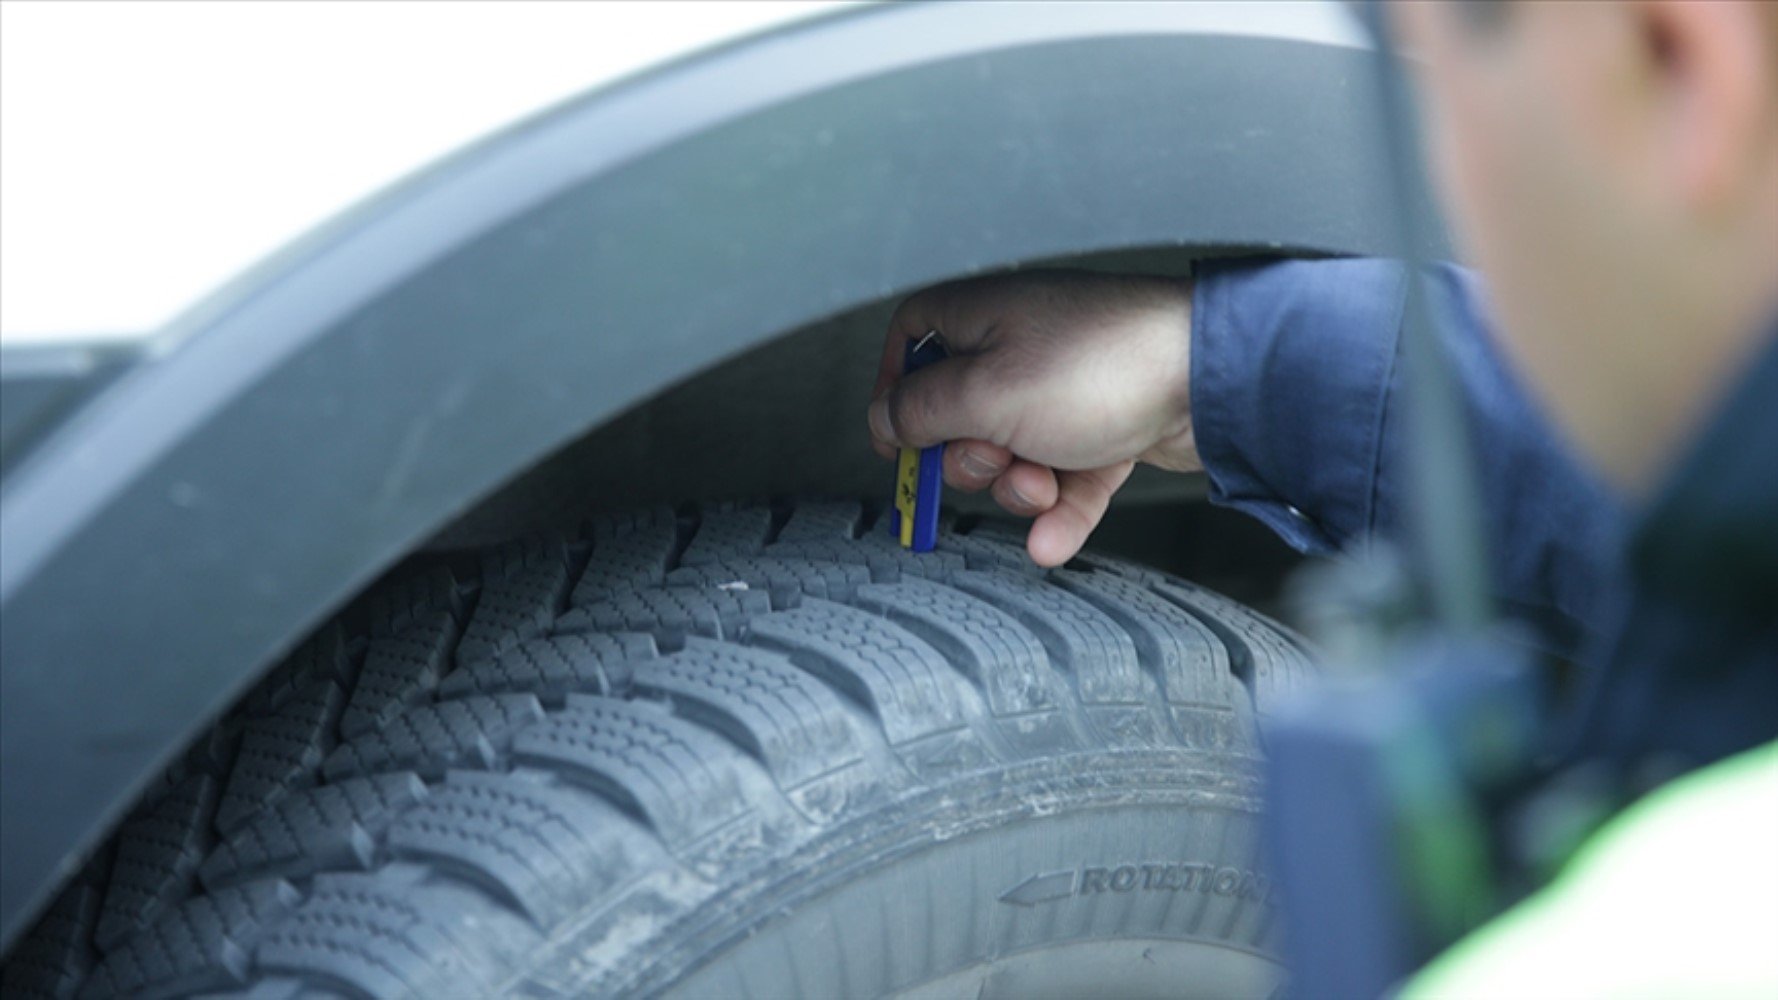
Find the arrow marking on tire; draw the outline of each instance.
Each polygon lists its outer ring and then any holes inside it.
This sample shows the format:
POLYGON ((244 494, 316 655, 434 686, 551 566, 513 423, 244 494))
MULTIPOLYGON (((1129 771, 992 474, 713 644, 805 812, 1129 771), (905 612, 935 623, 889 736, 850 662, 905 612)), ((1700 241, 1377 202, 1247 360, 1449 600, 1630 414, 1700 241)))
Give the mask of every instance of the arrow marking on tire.
POLYGON ((1028 907, 1074 895, 1074 880, 1076 872, 1070 870, 1034 875, 1010 889, 998 898, 1001 902, 1028 907))

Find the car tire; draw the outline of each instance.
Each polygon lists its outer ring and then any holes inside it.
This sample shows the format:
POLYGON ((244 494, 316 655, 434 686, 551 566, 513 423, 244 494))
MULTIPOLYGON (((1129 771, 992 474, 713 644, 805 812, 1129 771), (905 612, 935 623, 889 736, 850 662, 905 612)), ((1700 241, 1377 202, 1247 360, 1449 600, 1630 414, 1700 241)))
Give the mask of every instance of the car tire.
POLYGON ((155 996, 218 992, 259 997, 584 995, 785 996, 1266 996, 1278 986, 1276 903, 1258 854, 1257 715, 1309 670, 1302 643, 1285 629, 1236 603, 1174 577, 1090 554, 1048 573, 1030 564, 1016 536, 947 527, 935 553, 903 552, 857 503, 658 509, 593 520, 579 539, 533 538, 462 557, 427 557, 390 574, 275 669, 168 772, 9 957, 2 982, 6 996, 155 996))

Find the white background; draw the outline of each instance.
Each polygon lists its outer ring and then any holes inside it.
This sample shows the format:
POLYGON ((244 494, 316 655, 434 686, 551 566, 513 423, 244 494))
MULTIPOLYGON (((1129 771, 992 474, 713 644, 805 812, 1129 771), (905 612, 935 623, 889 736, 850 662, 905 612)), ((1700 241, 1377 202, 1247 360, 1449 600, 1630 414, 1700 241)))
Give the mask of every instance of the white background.
POLYGON ((19 340, 146 334, 241 270, 353 202, 487 132, 615 77, 681 53, 830 6, 806 3, 310 2, 8 2, 0 4, 0 338, 19 340))

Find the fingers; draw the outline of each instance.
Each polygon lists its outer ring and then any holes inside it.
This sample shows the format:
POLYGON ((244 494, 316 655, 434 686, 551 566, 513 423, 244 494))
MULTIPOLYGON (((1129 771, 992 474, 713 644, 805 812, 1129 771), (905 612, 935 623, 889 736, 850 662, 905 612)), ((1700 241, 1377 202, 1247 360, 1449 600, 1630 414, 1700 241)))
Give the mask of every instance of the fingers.
POLYGON ((900 304, 891 318, 880 357, 878 371, 871 395, 873 401, 902 376, 906 347, 910 339, 916 339, 935 329, 943 330, 945 326, 942 305, 944 301, 943 285, 911 295, 900 304))
MULTIPOLYGON (((944 414, 943 392, 954 391, 963 374, 955 369, 936 378, 932 387, 918 391, 916 398, 904 399, 896 392, 908 377, 903 372, 907 344, 938 330, 952 357, 919 374, 950 366, 968 366, 969 357, 979 346, 990 324, 984 324, 984 301, 990 301, 982 281, 963 281, 930 287, 904 299, 890 320, 870 397, 873 405, 870 420, 873 448, 882 456, 891 458, 898 446, 923 447, 948 439, 991 436, 985 433, 964 431, 936 436, 922 416, 928 409, 944 414), (921 408, 904 420, 904 411, 912 407, 921 408)), ((969 426, 965 416, 960 426, 969 426)))
POLYGON ((1134 467, 1133 461, 1126 461, 1098 469, 1060 473, 1055 477, 1058 490, 1054 504, 1036 517, 1027 538, 1027 549, 1033 560, 1040 566, 1049 567, 1059 566, 1077 554, 1103 516, 1115 491, 1127 480, 1134 467))
POLYGON ((1015 458, 1006 471, 994 483, 992 494, 997 503, 1010 514, 1026 518, 1035 517, 1051 509, 1058 500, 1058 475, 1049 467, 1015 458))
POLYGON ((952 441, 945 449, 943 463, 944 479, 947 484, 964 492, 973 493, 990 487, 1012 464, 1014 456, 1006 449, 984 440, 952 441))
POLYGON ((971 392, 970 378, 978 357, 952 357, 900 377, 871 402, 867 416, 872 439, 896 447, 922 448, 946 441, 971 438, 991 441, 997 438, 994 407, 1008 405, 1003 394, 971 392))

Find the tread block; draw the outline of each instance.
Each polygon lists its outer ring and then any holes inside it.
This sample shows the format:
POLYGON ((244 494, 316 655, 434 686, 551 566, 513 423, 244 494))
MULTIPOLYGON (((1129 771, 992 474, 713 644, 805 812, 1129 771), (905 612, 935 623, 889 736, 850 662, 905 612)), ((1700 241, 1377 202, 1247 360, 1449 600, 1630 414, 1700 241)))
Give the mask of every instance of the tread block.
POLYGON ((939 551, 956 553, 962 557, 968 569, 974 571, 987 571, 998 570, 1016 573, 1041 579, 1046 571, 1031 560, 1022 539, 989 533, 973 533, 968 535, 950 535, 941 537, 937 547, 939 551))
POLYGON ((449 675, 439 687, 440 694, 452 697, 477 693, 528 692, 553 702, 570 692, 610 694, 624 686, 631 668, 628 661, 652 658, 659 655, 652 635, 632 632, 565 632, 522 643, 493 658, 478 662, 449 675))
POLYGON ((273 712, 301 692, 307 690, 319 679, 331 679, 342 685, 350 683, 352 666, 343 630, 336 621, 324 627, 271 670, 246 699, 243 705, 244 715, 256 716, 273 712))
POLYGON ((374 860, 375 837, 397 814, 425 798, 427 789, 417 776, 408 772, 355 778, 293 794, 234 831, 203 864, 199 872, 203 884, 212 890, 266 876, 300 879, 328 869, 368 868, 374 860))
POLYGON ((835 693, 781 657, 761 650, 693 639, 684 650, 638 668, 633 682, 637 691, 666 697, 674 703, 676 714, 726 735, 762 762, 782 787, 791 788, 861 758, 846 718, 846 710, 835 693))
POLYGON ((850 540, 781 542, 771 547, 770 553, 777 558, 798 558, 830 564, 866 566, 874 583, 896 583, 905 578, 926 579, 943 582, 967 568, 964 557, 959 553, 942 548, 926 553, 916 553, 903 549, 884 533, 871 531, 855 541, 850 540))
POLYGON ((1223 633, 1231 652, 1232 668, 1253 690, 1256 707, 1263 712, 1284 692, 1297 688, 1311 679, 1313 670, 1301 646, 1291 641, 1288 630, 1227 597, 1202 587, 1182 581, 1165 580, 1151 587, 1157 594, 1200 618, 1209 629, 1223 633))
POLYGON ((495 989, 479 975, 479 965, 426 908, 424 897, 390 881, 359 873, 318 877, 311 895, 261 937, 253 954, 262 969, 311 975, 318 973, 371 996, 491 996, 495 989))
POLYGON ((171 792, 194 774, 208 774, 220 779, 226 776, 235 758, 239 734, 239 726, 217 725, 198 735, 180 756, 158 775, 143 792, 133 811, 141 811, 171 792))
POLYGON ((697 531, 680 559, 681 567, 748 557, 759 554, 764 547, 772 527, 772 511, 764 505, 749 505, 705 510, 697 531))
POLYGON ((585 628, 601 631, 646 632, 652 634, 663 649, 678 649, 691 634, 716 639, 738 637, 748 619, 771 611, 769 596, 764 592, 681 587, 661 587, 612 594, 596 602, 577 608, 562 618, 558 627, 564 631, 585 628))
MULTIPOLYGON (((884 530, 872 530, 862 535, 852 547, 869 558, 878 559, 887 556, 902 576, 945 582, 957 573, 968 569, 965 556, 942 545, 930 552, 918 553, 901 547, 897 539, 884 530)), ((951 518, 948 511, 941 514, 939 540, 944 541, 954 537, 947 528, 951 518)))
POLYGON ((543 634, 551 628, 569 587, 569 568, 566 548, 559 538, 543 537, 517 542, 495 549, 484 558, 481 591, 458 648, 457 658, 460 666, 491 657, 523 641, 543 634))
POLYGON ((614 590, 661 585, 678 544, 678 522, 673 511, 663 506, 627 514, 606 516, 593 520, 588 532, 593 540, 593 551, 587 568, 574 589, 570 604, 576 606, 596 602, 614 590))
POLYGON ((1065 569, 1087 571, 1119 577, 1146 586, 1168 579, 1166 575, 1157 570, 1119 559, 1111 558, 1092 551, 1083 551, 1070 561, 1065 569))
POLYGON ((1056 710, 1058 704, 1047 654, 1038 639, 1007 614, 985 602, 954 589, 924 581, 909 581, 898 584, 865 586, 858 592, 858 605, 879 613, 931 644, 984 692, 991 711, 997 716, 1056 710))
POLYGON ((163 997, 246 986, 251 965, 251 949, 267 927, 298 905, 299 894, 287 881, 269 880, 225 889, 186 901, 159 919, 154 933, 138 935, 105 959, 81 992, 81 997, 163 997))
POLYGON ((356 633, 373 638, 398 634, 437 613, 461 617, 462 601, 457 582, 449 570, 442 566, 433 566, 421 571, 399 573, 380 584, 361 602, 348 613, 348 620, 354 623, 356 633))
POLYGON ((1194 617, 1149 592, 1145 587, 1123 576, 1062 570, 1052 573, 1052 579, 1063 588, 1110 616, 1127 632, 1159 678, 1164 698, 1170 703, 1229 707, 1229 659, 1224 642, 1194 617))
POLYGON ((1170 742, 1159 687, 1144 671, 1135 645, 1128 633, 1102 611, 1035 574, 1006 570, 972 571, 958 575, 952 585, 1002 609, 1032 631, 1044 645, 1052 664, 1060 665, 1072 679, 1082 707, 1107 742, 1120 746, 1159 746, 1170 742))
POLYGON ((275 715, 247 729, 217 812, 216 828, 224 834, 282 797, 292 788, 309 781, 331 747, 334 724, 345 698, 335 680, 323 678, 314 682, 279 708, 275 715))
POLYGON ((1001 608, 1034 633, 1046 647, 1051 660, 1074 674, 1082 701, 1091 704, 1143 704, 1153 686, 1143 672, 1134 641, 1116 622, 1087 602, 1036 576, 1002 570, 959 574, 952 586, 1001 608))
POLYGON ((1081 573, 1062 569, 1051 574, 1053 580, 1115 619, 1132 637, 1159 682, 1167 710, 1185 746, 1222 752, 1251 752, 1255 745, 1252 699, 1233 672, 1229 645, 1199 619, 1156 595, 1135 578, 1102 572, 1081 573))
POLYGON ((217 782, 209 775, 189 775, 144 812, 126 822, 119 832, 108 888, 94 938, 101 949, 111 949, 152 922, 161 911, 184 897, 191 888, 193 878, 209 844, 208 823, 217 798, 217 782))
POLYGON ((340 746, 326 760, 322 769, 330 781, 339 781, 354 775, 411 769, 425 778, 440 778, 448 768, 486 768, 494 766, 503 758, 515 734, 543 717, 542 705, 532 694, 514 694, 457 698, 419 707, 397 717, 380 732, 367 734, 340 746))
POLYGON ((787 654, 795 665, 868 707, 880 721, 891 744, 900 744, 964 726, 956 686, 960 680, 943 656, 923 640, 873 614, 852 607, 811 599, 800 607, 755 619, 749 631, 749 644, 787 654))
POLYGON ((604 890, 626 866, 622 838, 612 835, 629 822, 585 793, 503 775, 453 772, 424 803, 400 816, 389 829, 389 848, 398 855, 437 862, 451 870, 470 873, 476 881, 496 887, 544 929, 569 915, 588 898, 604 890))
POLYGON ((97 958, 91 945, 92 933, 101 909, 103 891, 91 883, 77 883, 62 892, 29 934, 22 938, 7 957, 7 962, 0 974, 0 995, 7 997, 73 997, 97 958))
POLYGON ((456 633, 456 621, 448 611, 433 611, 410 621, 399 632, 388 632, 371 640, 355 688, 340 720, 341 734, 348 738, 378 729, 406 707, 423 699, 447 670, 456 633))
POLYGON ((769 555, 764 557, 732 558, 679 567, 667 575, 667 581, 671 586, 726 589, 739 589, 735 584, 767 591, 774 605, 781 607, 795 606, 801 596, 838 600, 847 599, 861 586, 872 582, 868 568, 855 565, 836 565, 795 558, 781 559, 769 555))
POLYGON ((810 501, 797 504, 779 533, 776 543, 847 541, 857 537, 863 518, 862 505, 856 501, 810 501))
POLYGON ((674 717, 661 707, 594 696, 569 696, 566 709, 523 731, 513 745, 515 760, 565 772, 648 823, 670 846, 682 847, 741 815, 748 808, 733 766, 739 755, 710 732, 674 717))

